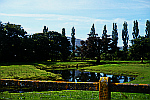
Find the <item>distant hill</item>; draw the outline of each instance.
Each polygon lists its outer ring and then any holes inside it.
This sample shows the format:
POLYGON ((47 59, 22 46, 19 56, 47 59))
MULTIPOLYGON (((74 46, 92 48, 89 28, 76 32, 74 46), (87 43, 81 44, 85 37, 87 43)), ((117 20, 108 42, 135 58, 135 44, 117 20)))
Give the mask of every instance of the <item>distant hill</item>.
MULTIPOLYGON (((76 46, 81 46, 80 41, 83 41, 80 39, 75 39, 75 46, 78 45, 76 46)), ((71 41, 71 37, 67 37, 67 39, 69 39, 71 45, 72 45, 71 41)))

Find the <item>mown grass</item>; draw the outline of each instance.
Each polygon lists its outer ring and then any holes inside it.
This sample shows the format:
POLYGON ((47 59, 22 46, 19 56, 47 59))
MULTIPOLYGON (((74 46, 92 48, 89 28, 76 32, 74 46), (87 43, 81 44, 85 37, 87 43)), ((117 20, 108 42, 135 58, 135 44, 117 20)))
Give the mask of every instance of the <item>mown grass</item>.
MULTIPOLYGON (((93 65, 95 64, 95 60, 89 60, 91 61, 79 62, 49 62, 29 63, 23 63, 23 65, 16 63, 13 65, 9 63, 5 64, 1 64, 0 71, 1 78, 6 78, 29 79, 33 79, 52 80, 61 79, 61 77, 62 76, 48 72, 44 71, 46 70, 57 69, 61 70, 68 69, 76 69, 77 63, 79 68, 80 69, 85 70, 91 72, 102 72, 106 74, 109 74, 127 76, 136 77, 135 80, 128 82, 129 83, 133 83, 138 84, 142 83, 143 84, 150 84, 150 65, 149 61, 144 61, 144 63, 140 63, 140 61, 101 61, 100 65, 93 65), (44 70, 39 70, 42 69, 44 70)), ((33 92, 27 93, 29 92, 23 93, 13 93, 3 92, 0 94, 0 98, 3 99, 4 96, 6 100, 8 98, 16 99, 20 98, 21 99, 25 98, 26 100, 35 99, 55 99, 72 99, 70 100, 80 99, 84 100, 84 99, 88 100, 89 98, 92 99, 99 99, 98 96, 99 95, 98 91, 80 91, 76 90, 74 91, 67 90, 63 91, 53 91, 33 92)), ((128 98, 128 100, 139 100, 150 99, 150 95, 149 94, 137 93, 123 93, 123 94, 119 92, 111 92, 111 98, 117 100, 126 100, 125 94, 128 98)))
POLYGON ((37 80, 60 80, 62 79, 61 75, 52 73, 51 72, 47 72, 44 70, 37 69, 32 65, 11 65, 9 66, 0 66, 0 76, 1 76, 0 78, 3 79, 22 79, 37 80))
POLYGON ((0 78, 3 79, 21 79, 38 80, 62 80, 62 78, 60 74, 56 74, 49 72, 47 72, 47 70, 51 70, 55 69, 59 70, 74 69, 78 66, 84 66, 82 67, 87 66, 91 65, 90 64, 89 62, 48 62, 50 61, 44 62, 44 61, 42 62, 22 62, 22 63, 20 62, 16 63, 18 62, 4 63, 0 63, 0 78))
POLYGON ((43 63, 39 63, 35 64, 35 67, 39 69, 48 71, 49 70, 63 70, 76 69, 78 67, 82 67, 91 66, 95 64, 94 62, 53 62, 56 64, 43 63))
POLYGON ((136 77, 135 80, 128 82, 129 83, 144 84, 150 84, 150 63, 144 63, 146 64, 138 63, 139 62, 134 63, 130 61, 129 63, 128 61, 127 65, 124 61, 124 63, 114 64, 108 64, 110 63, 99 65, 93 66, 81 68, 79 69, 85 70, 89 72, 95 72, 99 73, 101 72, 107 74, 119 75, 123 76, 127 76, 136 77))
MULTIPOLYGON (((64 100, 91 100, 89 99, 99 100, 99 91, 90 91, 74 90, 63 90, 61 91, 51 91, 35 92, 31 92, 19 93, 15 93, 1 92, 0 97, 0 99, 11 99, 16 100, 20 99, 31 100, 36 100, 43 99, 41 100, 45 99, 44 100, 50 99, 55 100, 61 100, 59 99, 64 100)), ((149 94, 135 93, 125 93, 115 92, 111 92, 111 99, 118 100, 148 100, 150 99, 150 95, 149 94)))

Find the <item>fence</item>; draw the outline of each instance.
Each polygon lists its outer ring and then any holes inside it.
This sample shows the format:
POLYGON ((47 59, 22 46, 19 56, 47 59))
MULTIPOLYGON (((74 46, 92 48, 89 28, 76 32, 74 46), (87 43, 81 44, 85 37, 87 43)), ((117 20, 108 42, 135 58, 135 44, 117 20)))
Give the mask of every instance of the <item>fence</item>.
POLYGON ((27 91, 45 91, 50 90, 48 91, 65 90, 84 90, 95 91, 99 91, 99 99, 102 100, 107 100, 111 98, 111 92, 123 92, 140 93, 145 93, 149 94, 150 92, 150 85, 148 84, 139 84, 121 83, 110 83, 109 77, 101 77, 99 81, 100 82, 75 82, 57 81, 43 81, 25 80, 7 79, 0 79, 0 88, 1 92, 4 91, 8 91, 12 92, 22 91, 26 92, 27 91), (15 91, 14 90, 15 87, 15 91))

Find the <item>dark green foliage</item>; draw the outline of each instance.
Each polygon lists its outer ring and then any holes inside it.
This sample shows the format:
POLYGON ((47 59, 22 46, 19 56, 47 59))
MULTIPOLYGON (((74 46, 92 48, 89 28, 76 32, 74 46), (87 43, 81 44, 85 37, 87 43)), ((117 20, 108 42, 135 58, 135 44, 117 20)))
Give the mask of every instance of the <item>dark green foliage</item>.
POLYGON ((124 22, 123 26, 122 35, 123 45, 124 43, 123 50, 126 51, 127 51, 128 43, 129 38, 127 26, 127 22, 124 22))
POLYGON ((101 42, 100 37, 97 37, 98 34, 95 34, 95 28, 93 23, 90 34, 88 34, 89 36, 86 41, 81 41, 81 45, 83 46, 80 47, 76 46, 78 51, 80 52, 82 60, 83 60, 84 57, 92 59, 96 59, 94 58, 97 57, 97 63, 101 62, 100 61, 100 56, 101 42))
POLYGON ((57 32, 53 32, 49 31, 48 33, 48 28, 45 27, 47 26, 44 26, 43 33, 39 33, 28 36, 25 34, 27 33, 23 28, 22 30, 21 25, 10 24, 8 23, 4 24, 4 25, 0 23, 0 60, 3 61, 40 61, 47 60, 51 59, 52 61, 61 60, 66 61, 69 55, 70 55, 69 48, 70 44, 66 37, 67 36, 63 36, 59 33, 57 32))
POLYGON ((41 60, 44 59, 42 60, 46 60, 51 59, 51 61, 57 61, 59 58, 59 60, 63 60, 63 61, 67 60, 67 59, 70 54, 69 49, 70 43, 67 38, 66 36, 62 36, 60 33, 52 31, 49 31, 49 32, 44 35, 45 34, 35 34, 34 33, 33 38, 35 42, 35 52, 37 52, 36 55, 37 58, 41 60))
POLYGON ((118 37, 117 27, 116 23, 113 23, 113 28, 112 35, 113 47, 112 48, 114 52, 117 50, 118 37))
POLYGON ((125 57, 123 57, 126 61, 127 57, 127 53, 128 49, 127 50, 128 46, 128 42, 129 38, 127 26, 127 22, 124 22, 123 26, 122 35, 123 45, 124 43, 123 49, 124 53, 123 51, 124 55, 123 56, 125 57))
POLYGON ((133 31, 135 31, 131 34, 133 34, 133 40, 131 40, 132 46, 130 46, 130 55, 129 55, 132 59, 133 60, 140 60, 140 58, 142 63, 143 61, 143 59, 148 59, 149 61, 150 57, 150 39, 149 34, 150 36, 149 32, 150 26, 150 21, 147 20, 146 25, 146 33, 145 37, 143 36, 139 36, 138 33, 139 35, 138 23, 136 19, 136 23, 134 20, 134 24, 133 31))
POLYGON ((22 40, 20 39, 25 39, 28 37, 25 34, 27 33, 24 31, 25 30, 21 28, 21 25, 10 24, 9 22, 7 23, 3 25, 3 24, 1 25, 0 36, 0 60, 3 61, 3 60, 8 61, 16 61, 21 60, 21 58, 20 54, 22 53, 22 40))
POLYGON ((111 51, 110 51, 112 55, 112 59, 113 61, 115 57, 116 58, 118 54, 119 48, 117 47, 118 39, 117 25, 116 23, 113 23, 113 27, 112 36, 112 41, 110 49, 111 47, 111 51))
POLYGON ((149 38, 150 38, 150 21, 148 20, 147 19, 146 26, 146 31, 145 29, 146 33, 146 37, 149 38))
POLYGON ((134 21, 133 34, 132 32, 133 38, 133 39, 137 39, 139 35, 138 22, 136 21, 138 20, 134 21))
POLYGON ((112 37, 114 44, 114 46, 117 46, 118 40, 118 36, 117 27, 116 23, 113 23, 113 26, 112 37))
POLYGON ((150 58, 150 38, 140 37, 139 38, 131 40, 131 43, 135 43, 131 46, 130 47, 130 52, 131 52, 130 56, 131 56, 133 60, 138 60, 142 59, 140 60, 147 59, 149 60, 150 58))
MULTIPOLYGON (((73 26, 72 28, 72 34, 71 32, 72 39, 71 37, 72 49, 74 53, 75 47, 75 35, 74 37, 75 33, 75 30, 73 26)), ((74 55, 74 54, 73 53, 73 55, 74 55)))
POLYGON ((102 52, 104 56, 104 60, 105 60, 109 57, 106 57, 106 55, 109 55, 112 53, 111 46, 112 48, 112 42, 111 44, 112 40, 110 37, 110 35, 107 35, 106 25, 105 24, 102 36, 101 45, 102 47, 101 52, 102 52), (108 53, 109 53, 110 54, 108 54, 108 53))
POLYGON ((89 35, 88 33, 89 37, 93 37, 97 36, 95 33, 95 28, 93 23, 90 34, 89 35))
POLYGON ((105 24, 102 36, 103 48, 102 52, 105 53, 109 52, 108 51, 108 42, 109 42, 106 28, 106 26, 105 24))
POLYGON ((93 59, 96 57, 97 57, 97 62, 101 61, 100 60, 99 56, 100 58, 100 37, 96 37, 99 35, 97 34, 95 34, 95 28, 93 23, 90 34, 87 35, 89 35, 89 39, 88 37, 86 41, 87 47, 87 57, 93 59))
POLYGON ((65 36, 65 28, 63 28, 62 31, 62 35, 65 36))
MULTIPOLYGON (((59 32, 48 31, 48 27, 44 26, 43 33, 38 33, 28 36, 26 31, 20 26, 22 25, 17 25, 8 23, 2 24, 2 22, 0 22, 0 61, 36 61, 49 60, 54 61, 61 60, 66 61, 68 57, 70 54, 69 49, 70 43, 65 35, 65 28, 62 29, 62 34, 58 33, 59 32)), ((86 41, 81 41, 81 47, 77 47, 77 52, 75 50, 75 30, 73 26, 72 30, 71 37, 72 49, 73 53, 72 51, 73 56, 75 56, 75 52, 79 54, 81 54, 82 61, 84 58, 93 59, 97 58, 97 62, 99 62, 101 57, 105 60, 112 59, 112 60, 116 59, 125 60, 131 60, 150 59, 150 22, 148 19, 146 22, 146 33, 145 37, 143 37, 139 36, 138 21, 137 23, 137 19, 134 23, 133 31, 132 36, 133 34, 133 40, 131 40, 132 46, 130 46, 130 50, 128 52, 128 40, 129 38, 127 26, 127 22, 124 22, 123 27, 124 25, 122 32, 122 38, 124 46, 123 47, 123 51, 119 51, 119 48, 117 47, 118 39, 117 24, 113 23, 112 39, 110 36, 112 35, 107 35, 106 24, 104 27, 102 38, 98 37, 98 34, 95 33, 95 29, 94 24, 92 25, 91 30, 89 36, 86 41)))

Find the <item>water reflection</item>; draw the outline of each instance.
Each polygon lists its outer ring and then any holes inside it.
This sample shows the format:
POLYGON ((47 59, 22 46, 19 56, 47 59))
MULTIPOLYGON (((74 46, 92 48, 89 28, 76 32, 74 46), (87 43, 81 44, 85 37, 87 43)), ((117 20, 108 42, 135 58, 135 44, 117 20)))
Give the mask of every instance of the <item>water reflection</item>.
POLYGON ((110 75, 102 73, 87 72, 85 72, 77 70, 51 70, 53 71, 49 71, 54 73, 57 74, 61 74, 63 79, 66 81, 75 82, 98 82, 101 76, 102 77, 110 77, 111 82, 116 83, 122 83, 131 81, 135 79, 136 78, 124 76, 112 75, 110 75))

